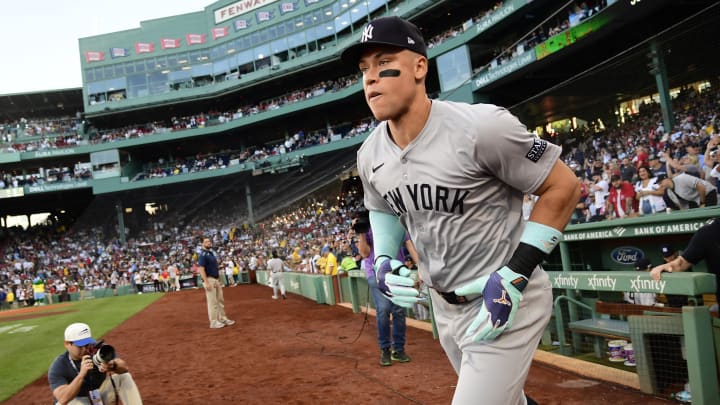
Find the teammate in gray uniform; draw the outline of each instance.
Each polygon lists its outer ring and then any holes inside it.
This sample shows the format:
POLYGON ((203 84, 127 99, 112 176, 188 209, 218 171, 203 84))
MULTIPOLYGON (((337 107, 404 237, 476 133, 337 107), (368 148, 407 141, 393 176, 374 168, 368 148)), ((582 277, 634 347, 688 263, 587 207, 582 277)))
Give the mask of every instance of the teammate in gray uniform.
POLYGON ((393 259, 407 230, 416 246, 420 261, 420 277, 429 287, 441 343, 459 377, 452 404, 515 405, 535 402, 525 397, 523 388, 535 349, 552 311, 552 297, 550 280, 539 264, 558 242, 579 197, 579 183, 572 171, 559 160, 560 148, 534 136, 508 110, 492 105, 473 105, 428 99, 424 83, 429 68, 424 39, 416 26, 397 17, 383 17, 365 25, 360 41, 345 50, 341 59, 361 70, 366 100, 375 118, 382 122, 359 149, 357 163, 374 232, 375 270, 379 286, 391 302, 408 307, 424 299, 405 265, 393 259), (528 223, 521 218, 524 192, 539 196, 528 223))
POLYGON ((272 258, 267 263, 267 267, 270 272, 270 284, 273 290, 273 299, 278 299, 278 288, 283 299, 286 299, 286 292, 284 282, 284 272, 287 265, 283 260, 279 258, 277 251, 273 250, 271 254, 272 258))

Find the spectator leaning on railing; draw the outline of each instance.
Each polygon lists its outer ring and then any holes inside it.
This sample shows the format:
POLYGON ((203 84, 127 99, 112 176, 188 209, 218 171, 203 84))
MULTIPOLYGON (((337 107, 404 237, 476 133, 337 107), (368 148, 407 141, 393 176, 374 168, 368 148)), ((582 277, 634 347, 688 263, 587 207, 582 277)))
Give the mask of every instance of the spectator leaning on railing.
MULTIPOLYGON (((703 226, 693 235, 686 249, 674 259, 653 268, 650 273, 651 277, 655 280, 660 280, 662 276, 662 272, 684 272, 689 270, 693 266, 705 260, 707 269, 709 273, 715 274, 717 283, 716 300, 720 297, 720 218, 716 218, 709 224, 703 226)), ((717 312, 717 306, 716 304, 713 311, 717 312)))

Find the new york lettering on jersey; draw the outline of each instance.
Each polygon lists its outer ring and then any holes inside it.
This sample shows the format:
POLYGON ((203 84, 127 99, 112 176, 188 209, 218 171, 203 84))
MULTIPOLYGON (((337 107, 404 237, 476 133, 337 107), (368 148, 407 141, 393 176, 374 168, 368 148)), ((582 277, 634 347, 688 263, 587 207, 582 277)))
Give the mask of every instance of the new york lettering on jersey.
POLYGON ((426 184, 409 184, 404 187, 397 187, 386 192, 382 197, 397 216, 406 213, 408 209, 431 211, 429 210, 464 215, 464 200, 469 195, 469 190, 465 190, 455 189, 443 186, 426 184))

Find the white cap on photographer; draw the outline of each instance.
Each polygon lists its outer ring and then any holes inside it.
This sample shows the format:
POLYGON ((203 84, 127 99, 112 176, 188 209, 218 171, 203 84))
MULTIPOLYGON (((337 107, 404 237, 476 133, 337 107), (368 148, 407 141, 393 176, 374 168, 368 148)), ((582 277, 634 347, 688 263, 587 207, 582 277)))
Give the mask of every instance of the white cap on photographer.
POLYGON ((65 333, 65 341, 70 342, 77 346, 83 346, 97 342, 92 337, 90 328, 87 324, 83 323, 73 323, 66 328, 65 333))

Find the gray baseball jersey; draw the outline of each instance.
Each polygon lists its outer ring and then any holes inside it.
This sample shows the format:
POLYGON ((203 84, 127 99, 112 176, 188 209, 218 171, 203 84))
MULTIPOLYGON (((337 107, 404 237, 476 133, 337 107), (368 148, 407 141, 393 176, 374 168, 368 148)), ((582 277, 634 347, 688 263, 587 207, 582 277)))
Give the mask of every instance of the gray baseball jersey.
POLYGON ((513 325, 494 341, 476 344, 464 335, 468 327, 477 315, 483 300, 477 299, 467 304, 448 304, 434 290, 449 292, 483 275, 488 274, 505 265, 516 248, 523 230, 522 207, 523 194, 535 191, 544 181, 559 158, 561 148, 536 137, 507 110, 493 105, 474 105, 434 100, 424 130, 404 149, 400 149, 389 136, 387 122, 378 126, 358 150, 358 169, 364 188, 366 209, 396 214, 409 233, 419 255, 420 277, 432 288, 433 309, 441 343, 459 377, 453 403, 514 404, 524 404, 523 387, 536 345, 550 317, 552 294, 547 274, 541 271, 534 272, 525 291, 513 325))
POLYGON ((560 148, 534 136, 508 110, 492 105, 473 105, 442 101, 433 101, 429 118, 423 130, 413 142, 402 151, 389 137, 386 123, 379 125, 358 150, 358 170, 364 186, 365 204, 368 210, 395 213, 408 231, 419 255, 422 280, 439 291, 451 291, 480 276, 496 270, 506 264, 518 244, 523 229, 522 208, 523 193, 532 193, 542 184, 561 154, 560 148))

